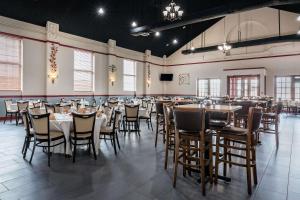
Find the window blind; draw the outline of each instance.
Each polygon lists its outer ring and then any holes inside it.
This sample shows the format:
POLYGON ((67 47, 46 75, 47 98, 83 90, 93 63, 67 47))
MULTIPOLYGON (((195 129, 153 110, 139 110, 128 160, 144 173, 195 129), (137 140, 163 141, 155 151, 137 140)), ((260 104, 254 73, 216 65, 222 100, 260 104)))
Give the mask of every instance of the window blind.
POLYGON ((136 91, 136 62, 128 60, 124 60, 123 63, 123 90, 126 91, 136 91))
POLYGON ((21 90, 21 39, 9 36, 4 35, 0 35, 0 90, 21 90))
POLYGON ((75 50, 74 53, 74 91, 93 91, 94 89, 94 73, 93 58, 93 54, 90 52, 78 50, 75 50))

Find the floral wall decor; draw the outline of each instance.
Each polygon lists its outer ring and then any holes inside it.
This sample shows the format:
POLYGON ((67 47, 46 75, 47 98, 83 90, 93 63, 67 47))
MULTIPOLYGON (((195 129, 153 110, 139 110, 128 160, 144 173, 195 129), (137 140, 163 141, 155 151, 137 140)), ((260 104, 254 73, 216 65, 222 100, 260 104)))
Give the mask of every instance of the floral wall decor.
POLYGON ((179 74, 178 81, 179 79, 179 85, 190 85, 190 74, 189 73, 185 73, 183 74, 179 74))
POLYGON ((50 74, 49 72, 48 76, 52 82, 53 84, 56 78, 57 80, 58 74, 58 69, 56 61, 56 57, 58 50, 58 46, 57 46, 53 43, 52 42, 50 56, 49 60, 50 64, 50 74))

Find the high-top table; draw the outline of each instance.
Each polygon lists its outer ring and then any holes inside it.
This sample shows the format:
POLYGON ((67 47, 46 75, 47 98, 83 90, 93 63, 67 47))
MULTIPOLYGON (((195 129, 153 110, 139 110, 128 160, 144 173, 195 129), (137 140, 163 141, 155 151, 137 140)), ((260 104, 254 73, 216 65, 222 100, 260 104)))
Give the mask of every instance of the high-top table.
POLYGON ((189 104, 187 105, 179 105, 175 107, 177 107, 190 109, 203 108, 207 111, 210 112, 229 112, 231 113, 241 109, 243 107, 241 106, 225 105, 214 105, 206 106, 199 104, 189 104))

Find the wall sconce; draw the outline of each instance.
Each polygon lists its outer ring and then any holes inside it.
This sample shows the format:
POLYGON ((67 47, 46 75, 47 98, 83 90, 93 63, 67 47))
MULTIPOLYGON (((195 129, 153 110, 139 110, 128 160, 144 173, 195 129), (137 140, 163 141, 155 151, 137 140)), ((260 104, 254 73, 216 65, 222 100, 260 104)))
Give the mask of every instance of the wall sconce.
POLYGON ((54 82, 58 77, 58 75, 57 71, 50 71, 50 74, 49 72, 48 76, 51 81, 53 85, 54 83, 54 82))
POLYGON ((151 80, 149 78, 147 81, 147 87, 149 88, 151 84, 151 80))
POLYGON ((111 85, 112 86, 114 86, 115 79, 113 78, 110 79, 111 85))

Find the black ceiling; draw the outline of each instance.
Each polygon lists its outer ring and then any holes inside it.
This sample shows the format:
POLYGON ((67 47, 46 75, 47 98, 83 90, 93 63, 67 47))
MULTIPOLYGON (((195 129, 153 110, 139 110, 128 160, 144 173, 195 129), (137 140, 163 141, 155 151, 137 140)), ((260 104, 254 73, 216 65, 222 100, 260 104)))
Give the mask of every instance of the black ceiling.
MULTIPOLYGON (((171 0, 0 0, 0 15, 31 23, 38 25, 45 26, 47 21, 51 21, 60 24, 60 30, 69 33, 92 39, 106 43, 108 39, 113 39, 117 41, 117 45, 126 48, 143 52, 147 49, 151 50, 153 55, 159 56, 170 55, 183 45, 207 29, 220 19, 216 19, 188 26, 181 28, 173 29, 162 32, 160 37, 156 38, 152 35, 148 37, 135 37, 130 34, 130 24, 132 20, 136 20, 139 25, 144 25, 156 23, 162 21, 162 10, 171 0), (101 6, 105 8, 106 14, 103 16, 97 16, 97 9, 101 6), (176 45, 171 44, 174 38, 177 38, 179 43, 176 45)), ((234 0, 174 0, 178 4, 182 6, 186 16, 204 10, 213 8, 224 3, 229 4, 235 2, 234 0)), ((294 12, 300 12, 300 4, 276 7, 277 8, 294 12)), ((258 2, 263 0, 253 0, 258 2)))

